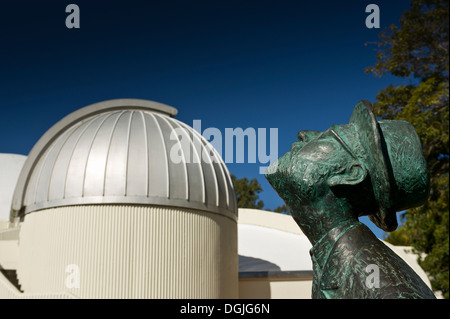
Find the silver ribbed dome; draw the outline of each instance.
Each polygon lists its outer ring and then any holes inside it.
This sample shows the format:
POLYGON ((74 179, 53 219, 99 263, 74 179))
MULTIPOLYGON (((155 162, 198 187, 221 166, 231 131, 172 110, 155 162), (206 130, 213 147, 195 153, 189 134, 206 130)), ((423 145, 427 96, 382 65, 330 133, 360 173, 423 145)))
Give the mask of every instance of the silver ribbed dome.
POLYGON ((72 205, 116 203, 143 204, 173 206, 197 209, 223 214, 235 218, 237 213, 235 194, 227 168, 220 157, 210 144, 197 132, 187 125, 173 118, 177 111, 172 107, 154 102, 135 99, 122 99, 102 102, 91 105, 72 113, 56 124, 40 139, 29 155, 20 176, 13 199, 11 219, 33 211, 47 208, 72 205))

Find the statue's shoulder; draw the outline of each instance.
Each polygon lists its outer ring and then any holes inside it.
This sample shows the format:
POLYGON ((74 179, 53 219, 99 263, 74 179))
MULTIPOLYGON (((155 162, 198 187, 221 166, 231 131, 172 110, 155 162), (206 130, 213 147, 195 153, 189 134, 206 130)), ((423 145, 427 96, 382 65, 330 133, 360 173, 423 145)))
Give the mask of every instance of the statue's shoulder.
POLYGON ((337 240, 325 264, 319 286, 322 293, 328 298, 409 298, 435 298, 431 291, 410 266, 374 235, 365 225, 361 224, 357 227, 348 230, 337 240))

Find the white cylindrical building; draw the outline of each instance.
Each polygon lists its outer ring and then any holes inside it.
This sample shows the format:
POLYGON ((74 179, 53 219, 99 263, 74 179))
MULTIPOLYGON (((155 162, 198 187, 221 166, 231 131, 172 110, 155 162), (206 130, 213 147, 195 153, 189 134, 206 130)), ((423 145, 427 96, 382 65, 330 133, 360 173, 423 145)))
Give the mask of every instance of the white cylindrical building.
POLYGON ((30 153, 20 175, 13 198, 11 223, 20 223, 20 253, 17 276, 24 293, 68 292, 82 298, 238 298, 237 211, 236 198, 228 170, 218 154, 202 136, 187 125, 173 118, 176 109, 159 103, 135 99, 120 99, 93 104, 69 115, 53 126, 39 141, 30 153))

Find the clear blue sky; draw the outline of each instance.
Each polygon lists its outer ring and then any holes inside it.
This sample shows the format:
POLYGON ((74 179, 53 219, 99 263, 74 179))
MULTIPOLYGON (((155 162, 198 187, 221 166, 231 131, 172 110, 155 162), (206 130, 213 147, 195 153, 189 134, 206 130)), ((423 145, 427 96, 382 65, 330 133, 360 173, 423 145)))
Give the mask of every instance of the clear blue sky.
MULTIPOLYGON (((202 128, 214 127, 224 132, 225 128, 278 128, 278 152, 280 156, 288 151, 299 130, 325 130, 332 124, 346 124, 354 106, 361 99, 374 101, 378 91, 391 83, 398 84, 399 80, 389 76, 378 78, 364 72, 365 68, 375 63, 375 42, 381 29, 369 29, 365 25, 367 4, 374 3, 379 5, 382 29, 398 22, 402 12, 409 8, 409 1, 364 1, 360 0, 340 1, 249 1, 243 0, 211 1, 77 1, 30 1, 3 3, 0 10, 0 152, 26 155, 41 136, 56 122, 71 112, 89 104, 113 98, 144 98, 168 104, 179 109, 178 119, 192 126, 194 119, 202 120, 202 128), (80 7, 80 29, 67 29, 65 8, 72 2, 80 7)), ((257 178, 264 188, 260 196, 269 210, 284 204, 259 171, 260 163, 228 164, 229 171, 239 177, 257 178)), ((383 233, 365 220, 379 238, 383 233)))

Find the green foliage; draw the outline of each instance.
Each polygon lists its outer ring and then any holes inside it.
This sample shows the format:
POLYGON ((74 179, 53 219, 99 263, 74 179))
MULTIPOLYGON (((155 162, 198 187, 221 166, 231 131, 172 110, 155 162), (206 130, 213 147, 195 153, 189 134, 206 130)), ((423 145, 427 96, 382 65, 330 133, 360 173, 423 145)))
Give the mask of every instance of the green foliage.
POLYGON ((231 174, 231 178, 234 186, 237 198, 237 204, 239 208, 247 208, 262 209, 264 205, 263 201, 259 200, 259 194, 263 189, 255 177, 250 181, 245 177, 241 179, 237 179, 235 175, 231 174))
POLYGON ((380 49, 377 55, 377 62, 375 66, 368 68, 368 72, 372 72, 376 75, 380 76, 388 71, 395 76, 404 77, 413 76, 420 79, 426 79, 446 70, 448 76, 448 1, 436 0, 412 0, 409 10, 404 12, 400 20, 400 27, 392 25, 380 34, 380 41, 378 45, 380 49))
MULTIPOLYGON (((237 198, 237 203, 239 208, 246 208, 263 209, 264 205, 263 201, 259 199, 259 193, 262 192, 262 188, 257 179, 255 177, 249 181, 246 177, 239 179, 237 179, 235 175, 231 174, 231 178, 234 186, 237 198)), ((286 206, 286 205, 282 205, 275 208, 274 212, 280 213, 291 214, 286 206)), ((270 209, 266 209, 267 211, 271 211, 270 209)))
POLYGON ((290 211, 289 210, 285 204, 281 205, 283 206, 279 206, 274 209, 274 212, 288 214, 290 215, 290 211))
POLYGON ((409 79, 410 85, 390 86, 380 91, 373 109, 383 119, 405 120, 413 124, 422 141, 424 153, 431 174, 431 188, 429 200, 425 205, 407 211, 404 225, 387 237, 386 241, 400 245, 411 245, 420 255, 419 264, 430 276, 433 289, 441 291, 445 298, 449 298, 449 155, 449 91, 448 31, 449 1, 429 0, 412 0, 410 9, 403 14, 399 27, 394 25, 381 32, 376 64, 365 71, 380 76, 386 73, 409 79))
POLYGON ((399 227, 396 231, 389 233, 384 233, 384 239, 388 242, 395 245, 400 246, 412 246, 412 242, 410 238, 410 235, 408 231, 407 227, 399 227))

